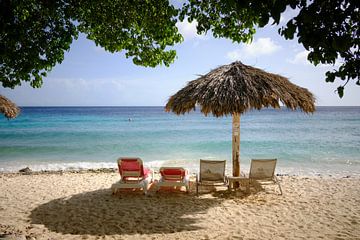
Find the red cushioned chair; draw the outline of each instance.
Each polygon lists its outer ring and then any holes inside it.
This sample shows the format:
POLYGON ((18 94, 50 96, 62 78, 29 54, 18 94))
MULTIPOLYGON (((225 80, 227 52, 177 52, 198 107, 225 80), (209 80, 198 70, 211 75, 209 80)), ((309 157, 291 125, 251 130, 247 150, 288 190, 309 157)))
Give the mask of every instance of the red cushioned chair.
POLYGON ((149 183, 151 183, 153 179, 153 174, 151 170, 147 168, 144 168, 142 160, 140 158, 122 157, 118 159, 118 167, 121 179, 117 182, 113 184, 111 188, 114 195, 117 191, 122 188, 138 188, 143 189, 144 193, 147 194, 148 187, 149 183))
POLYGON ((183 186, 186 188, 186 192, 189 192, 190 188, 190 184, 188 172, 187 170, 181 167, 162 167, 161 166, 160 171, 161 176, 159 181, 156 185, 157 189, 157 191, 159 191, 161 187, 172 187, 183 186))

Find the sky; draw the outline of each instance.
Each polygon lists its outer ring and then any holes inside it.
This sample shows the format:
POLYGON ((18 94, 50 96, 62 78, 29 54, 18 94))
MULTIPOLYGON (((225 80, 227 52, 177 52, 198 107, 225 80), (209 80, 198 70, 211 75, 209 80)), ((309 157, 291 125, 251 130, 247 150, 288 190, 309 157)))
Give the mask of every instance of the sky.
MULTIPOLYGON (((335 67, 331 65, 312 66, 307 60, 307 51, 295 40, 286 40, 278 34, 278 26, 269 25, 263 29, 258 29, 251 44, 235 43, 227 39, 216 39, 209 33, 205 35, 197 35, 196 30, 196 22, 190 23, 186 21, 176 24, 185 41, 171 48, 177 50, 177 57, 175 61, 170 67, 160 66, 153 68, 134 65, 131 58, 127 59, 124 53, 110 54, 82 35, 72 43, 70 51, 66 52, 64 61, 60 64, 56 65, 44 80, 43 86, 39 89, 33 89, 26 83, 14 89, 7 89, 0 87, 0 94, 4 95, 20 106, 164 106, 169 97, 185 86, 187 82, 196 79, 199 75, 204 74, 217 67, 238 60, 245 64, 287 77, 292 82, 311 91, 316 96, 316 106, 359 106, 360 100, 359 87, 352 81, 346 86, 344 96, 341 100, 335 91, 342 82, 340 80, 330 83, 325 83, 325 72, 335 67)), ((286 24, 286 14, 281 21, 286 24)))

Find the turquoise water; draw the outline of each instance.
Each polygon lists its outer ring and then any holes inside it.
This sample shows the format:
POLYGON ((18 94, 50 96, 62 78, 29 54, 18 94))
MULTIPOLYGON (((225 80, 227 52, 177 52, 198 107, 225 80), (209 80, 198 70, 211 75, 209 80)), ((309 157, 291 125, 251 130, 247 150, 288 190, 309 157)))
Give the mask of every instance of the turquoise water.
MULTIPOLYGON (((180 116, 164 112, 163 107, 23 107, 21 114, 17 119, 9 121, 0 116, 0 171, 16 171, 27 166, 36 170, 78 169, 104 167, 116 167, 116 159, 121 156, 140 156, 146 165, 155 168, 165 165, 178 165, 188 167, 193 173, 197 171, 199 159, 228 159, 228 171, 231 172, 231 117, 216 118, 203 116, 199 111, 180 116)), ((299 174, 303 175, 324 174, 356 175, 360 173, 360 107, 318 107, 316 113, 308 115, 297 111, 267 109, 249 112, 241 116, 241 171, 248 171, 251 158, 278 158, 277 172, 285 174, 299 174)))

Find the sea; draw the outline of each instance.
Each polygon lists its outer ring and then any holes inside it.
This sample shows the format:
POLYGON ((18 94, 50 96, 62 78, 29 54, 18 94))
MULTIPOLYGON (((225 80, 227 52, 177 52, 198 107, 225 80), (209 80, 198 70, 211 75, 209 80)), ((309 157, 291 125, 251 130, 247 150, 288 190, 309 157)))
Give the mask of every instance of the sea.
MULTIPOLYGON (((232 161, 232 116, 222 117, 205 116, 198 110, 182 115, 165 112, 163 107, 21 107, 21 114, 11 121, 0 115, 0 172, 16 172, 23 168, 28 167, 34 171, 49 170, 79 170, 101 168, 117 168, 117 159, 124 156, 141 158, 145 165, 156 170, 162 166, 180 166, 188 168, 193 174, 199 170, 199 159, 227 160, 227 172, 231 175, 232 161)), ((251 159, 277 158, 276 172, 281 175, 292 175, 311 176, 315 175, 338 176, 360 176, 360 107, 317 107, 316 112, 312 114, 307 114, 301 111, 292 111, 285 108, 254 110, 241 114, 240 155, 240 170, 246 174, 249 170, 251 159)))

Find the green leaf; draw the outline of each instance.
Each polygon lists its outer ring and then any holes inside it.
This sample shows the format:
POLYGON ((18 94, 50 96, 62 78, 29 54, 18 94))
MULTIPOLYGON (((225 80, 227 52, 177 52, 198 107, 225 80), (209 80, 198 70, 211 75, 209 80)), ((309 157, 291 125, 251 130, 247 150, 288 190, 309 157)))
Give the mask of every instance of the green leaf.
POLYGON ((330 72, 326 72, 326 82, 334 82, 335 78, 335 74, 334 74, 330 72))
POLYGON ((338 94, 340 98, 342 98, 344 94, 344 87, 343 86, 339 86, 337 89, 338 94))
POLYGON ((267 14, 263 14, 265 15, 261 15, 259 20, 259 24, 258 22, 259 27, 263 27, 268 24, 269 20, 269 15, 267 14))

